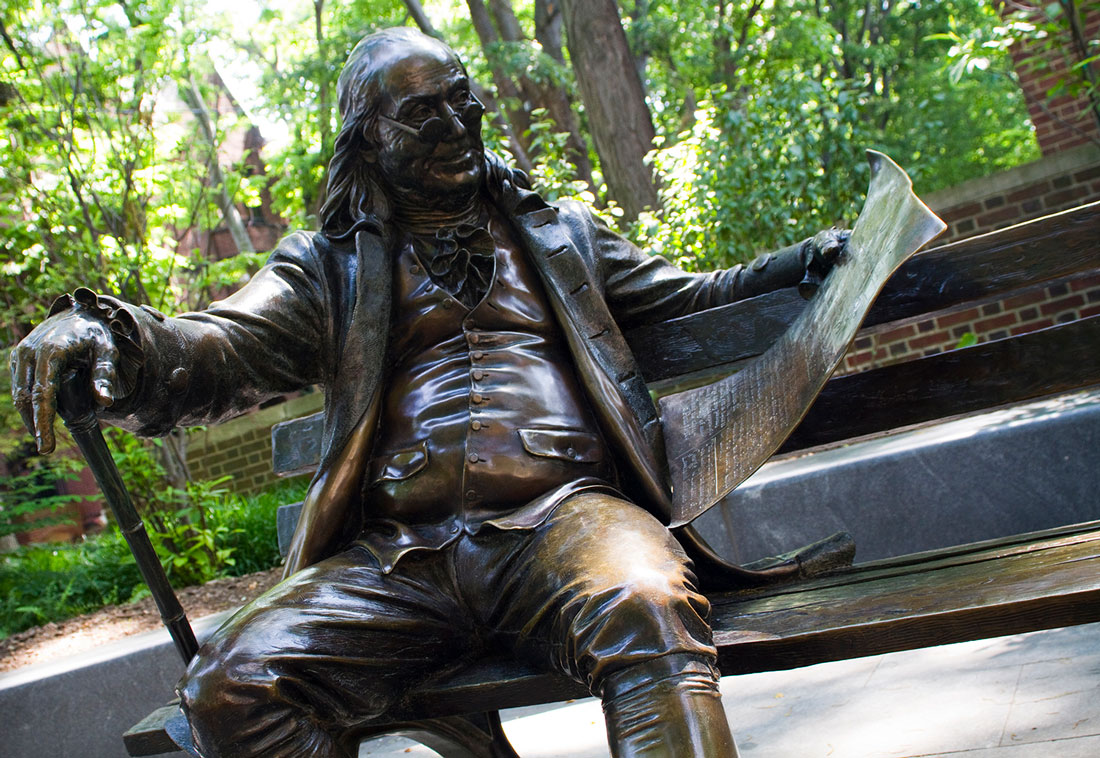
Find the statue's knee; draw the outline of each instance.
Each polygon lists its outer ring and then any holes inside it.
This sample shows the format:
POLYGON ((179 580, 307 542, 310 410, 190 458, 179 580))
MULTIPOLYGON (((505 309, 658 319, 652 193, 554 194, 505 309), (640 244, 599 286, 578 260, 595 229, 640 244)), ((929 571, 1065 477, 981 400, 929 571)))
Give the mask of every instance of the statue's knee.
POLYGON ((589 595, 572 624, 576 673, 593 688, 610 672, 651 660, 675 654, 713 658, 715 651, 707 618, 710 606, 704 597, 674 578, 655 575, 620 583, 589 595))
POLYGON ((705 623, 710 613, 709 601, 679 577, 652 572, 641 576, 632 576, 620 582, 603 598, 596 601, 602 604, 602 613, 614 617, 622 617, 625 622, 632 622, 641 626, 669 624, 676 628, 685 623, 694 627, 705 623))

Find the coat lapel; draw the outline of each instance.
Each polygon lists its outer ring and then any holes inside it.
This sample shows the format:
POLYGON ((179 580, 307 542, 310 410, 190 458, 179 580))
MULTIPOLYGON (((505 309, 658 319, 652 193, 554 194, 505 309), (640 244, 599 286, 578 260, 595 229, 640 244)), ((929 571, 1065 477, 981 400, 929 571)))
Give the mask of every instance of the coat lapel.
MULTIPOLYGON (((508 212, 550 296, 551 303, 577 365, 578 372, 589 393, 606 434, 633 468, 646 500, 654 504, 660 515, 666 517, 671 513, 663 453, 663 439, 654 407, 633 357, 607 306, 591 265, 586 262, 568 225, 554 208, 532 192, 513 190, 504 192, 499 199, 502 209, 508 212)), ((592 250, 585 248, 589 261, 594 258, 592 250)))
POLYGON ((358 507, 363 475, 372 446, 380 406, 381 384, 391 313, 392 281, 391 258, 381 237, 361 231, 356 237, 354 262, 338 256, 351 254, 329 250, 329 266, 342 268, 337 274, 350 274, 354 281, 346 281, 338 277, 339 284, 333 288, 335 297, 352 301, 339 303, 331 317, 338 321, 335 348, 338 352, 331 384, 327 387, 325 407, 325 428, 320 466, 304 501, 303 510, 291 542, 284 572, 287 576, 330 555, 354 538, 361 524, 362 515, 358 507))

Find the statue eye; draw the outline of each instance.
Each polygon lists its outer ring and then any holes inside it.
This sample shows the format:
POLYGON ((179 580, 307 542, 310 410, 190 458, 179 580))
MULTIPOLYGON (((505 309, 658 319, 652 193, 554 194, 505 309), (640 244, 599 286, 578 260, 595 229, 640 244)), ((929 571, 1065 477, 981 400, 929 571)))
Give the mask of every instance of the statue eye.
POLYGON ((435 115, 434 110, 426 105, 421 104, 412 108, 405 116, 402 120, 412 124, 418 125, 435 115))

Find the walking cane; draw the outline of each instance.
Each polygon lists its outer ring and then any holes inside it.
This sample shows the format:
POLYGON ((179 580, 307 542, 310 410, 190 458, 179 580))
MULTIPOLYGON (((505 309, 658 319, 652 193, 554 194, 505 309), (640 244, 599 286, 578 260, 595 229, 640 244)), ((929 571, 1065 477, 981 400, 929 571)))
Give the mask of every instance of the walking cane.
POLYGON ((66 373, 61 382, 58 401, 58 412, 87 462, 135 559, 142 576, 150 590, 161 616, 186 666, 195 655, 199 646, 184 611, 171 586, 116 466, 100 429, 89 387, 87 369, 75 369, 66 373))

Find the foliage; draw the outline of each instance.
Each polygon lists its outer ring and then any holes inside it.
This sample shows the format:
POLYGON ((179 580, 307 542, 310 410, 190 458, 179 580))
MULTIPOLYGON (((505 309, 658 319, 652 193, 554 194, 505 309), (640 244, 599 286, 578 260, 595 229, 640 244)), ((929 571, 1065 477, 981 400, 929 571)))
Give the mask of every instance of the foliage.
POLYGON ((29 547, 0 556, 0 636, 6 636, 29 627, 91 611, 105 605, 128 602, 141 584, 140 574, 122 536, 115 528, 81 545, 29 547))
POLYGON ((154 450, 163 440, 144 441, 120 430, 110 430, 112 456, 144 522, 170 581, 175 587, 202 583, 221 575, 236 575, 269 567, 279 560, 275 530, 275 512, 280 504, 287 502, 285 487, 274 493, 245 498, 230 492, 224 485, 232 478, 227 476, 208 481, 190 481, 181 489, 167 486, 165 473, 154 450))
POLYGON ((851 215, 866 184, 866 166, 858 146, 870 141, 858 119, 851 116, 858 106, 859 94, 841 86, 827 87, 804 75, 759 87, 742 98, 716 88, 716 101, 701 103, 692 131, 671 146, 657 151, 653 159, 662 179, 663 213, 644 215, 634 229, 635 239, 652 250, 670 256, 688 270, 725 267, 752 259, 757 253, 799 241, 817 230, 854 221, 851 215), (812 157, 828 155, 828 167, 812 157))
MULTIPOLYGON (((105 605, 129 602, 148 594, 131 554, 117 528, 112 527, 103 534, 76 545, 27 547, 10 554, 0 555, 0 638, 29 627, 93 611, 105 605)), ((206 514, 214 539, 201 545, 200 550, 228 551, 234 562, 222 565, 208 577, 241 575, 270 568, 279 563, 275 522, 275 512, 279 505, 301 499, 306 484, 298 481, 255 496, 245 497, 214 492, 216 485, 206 485, 209 497, 206 514)), ((173 576, 175 586, 186 580, 185 573, 176 572, 173 576)), ((154 533, 152 539, 162 547, 166 536, 154 533)), ((162 562, 173 562, 173 555, 161 552, 162 562)))
MULTIPOLYGON (((204 74, 185 52, 193 36, 178 33, 188 4, 143 3, 139 12, 118 3, 37 0, 1 9, 7 47, 0 59, 0 86, 6 94, 0 109, 6 144, 0 155, 0 196, 9 210, 0 244, 0 260, 5 274, 0 291, 7 340, 24 334, 29 323, 40 319, 54 298, 80 283, 134 303, 148 303, 170 312, 203 304, 179 277, 195 251, 177 251, 177 236, 192 226, 216 227, 220 214, 210 195, 207 178, 212 146, 197 137, 195 120, 183 118, 188 109, 171 93, 204 74)), ((225 281, 236 281, 245 268, 224 271, 225 281)))
POLYGON ((0 537, 37 528, 70 522, 70 517, 60 511, 83 500, 84 496, 58 493, 57 486, 58 481, 76 478, 75 470, 80 464, 72 458, 60 457, 49 459, 34 457, 27 460, 29 464, 22 472, 5 476, 0 486, 0 537))
POLYGON ((630 233, 640 242, 691 268, 709 268, 746 260, 763 251, 792 243, 830 225, 851 223, 862 204, 867 178, 863 148, 883 149, 909 171, 921 194, 1038 157, 1020 92, 1011 81, 952 83, 941 74, 946 60, 941 43, 926 38, 953 23, 960 29, 988 28, 1000 22, 994 10, 977 0, 868 4, 842 1, 828 3, 795 1, 768 7, 761 3, 738 2, 709 5, 690 15, 654 3, 634 33, 650 56, 648 68, 654 117, 662 134, 652 161, 662 181, 662 210, 642 218, 630 233))
POLYGON ((957 87, 986 87, 992 81, 1005 80, 1019 84, 1018 69, 1029 70, 1037 76, 1052 76, 1054 81, 1045 94, 1047 101, 1038 106, 1071 128, 1088 135, 1087 121, 1100 119, 1100 82, 1096 70, 1100 63, 1100 40, 1084 38, 1083 19, 1100 16, 1100 0, 1059 0, 1034 6, 1017 3, 1014 11, 1005 15, 1002 23, 964 29, 952 17, 948 30, 928 37, 950 43, 945 62, 950 81, 957 87), (1061 96, 1087 100, 1091 107, 1082 110, 1075 119, 1066 120, 1064 113, 1054 114, 1055 100, 1061 96), (1015 65, 1010 65, 1007 53, 1014 45, 1020 45, 1023 54, 1015 65))
POLYGON ((280 506, 304 499, 307 484, 305 480, 299 479, 248 497, 233 495, 227 496, 211 513, 211 518, 224 530, 218 544, 233 551, 234 564, 223 568, 223 574, 230 576, 238 576, 264 570, 280 563, 276 525, 276 514, 280 506))
MULTIPOLYGON (((75 0, 34 0, 0 4, 0 122, 4 125, 0 155, 0 203, 5 208, 0 243, 0 331, 5 345, 13 344, 44 318, 54 299, 81 284, 139 305, 146 303, 170 313, 202 307, 210 298, 255 270, 261 262, 256 254, 241 254, 210 263, 202 250, 179 247, 186 230, 212 229, 221 223, 222 213, 211 190, 211 169, 227 131, 238 126, 236 114, 218 121, 213 141, 203 136, 189 109, 175 94, 194 82, 204 99, 214 99, 208 68, 190 50, 200 50, 206 36, 187 22, 193 3, 156 0, 139 4, 75 0)), ((27 438, 6 391, 0 394, 0 455, 19 447, 27 438)), ((243 173, 226 169, 226 189, 244 196, 243 173)))
POLYGON ((546 200, 551 202, 561 199, 579 199, 592 205, 597 200, 590 192, 586 183, 577 177, 577 169, 568 156, 567 149, 568 133, 554 131, 554 123, 548 118, 545 109, 535 109, 532 113, 533 118, 530 131, 530 139, 531 153, 539 156, 534 172, 530 178, 533 186, 546 200))
POLYGON ((159 514, 159 525, 151 528, 150 536, 170 582, 175 586, 186 586, 205 583, 235 565, 234 548, 223 544, 224 540, 232 531, 232 527, 212 515, 225 501, 228 491, 219 487, 231 478, 223 477, 214 481, 188 483, 184 491, 169 489, 168 494, 179 502, 179 508, 171 512, 159 514))
POLYGON ((285 125, 288 130, 285 140, 267 157, 274 209, 294 228, 318 228, 317 214, 323 201, 326 172, 338 127, 336 83, 342 64, 358 40, 371 31, 404 23, 404 4, 395 0, 351 0, 339 3, 287 3, 257 8, 258 16, 246 24, 228 24, 223 18, 218 35, 224 45, 221 56, 225 68, 255 71, 255 82, 264 95, 255 102, 257 114, 285 125))

